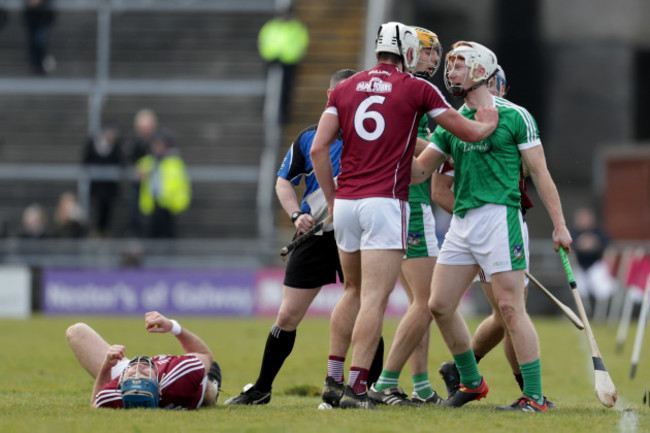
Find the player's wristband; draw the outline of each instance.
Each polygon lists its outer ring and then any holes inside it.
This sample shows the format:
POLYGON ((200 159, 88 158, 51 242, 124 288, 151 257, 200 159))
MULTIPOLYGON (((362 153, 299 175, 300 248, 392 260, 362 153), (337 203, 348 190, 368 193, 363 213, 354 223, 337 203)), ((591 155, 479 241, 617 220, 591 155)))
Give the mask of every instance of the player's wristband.
POLYGON ((174 335, 178 335, 181 333, 182 329, 179 323, 175 320, 171 319, 172 324, 172 328, 170 332, 174 335))

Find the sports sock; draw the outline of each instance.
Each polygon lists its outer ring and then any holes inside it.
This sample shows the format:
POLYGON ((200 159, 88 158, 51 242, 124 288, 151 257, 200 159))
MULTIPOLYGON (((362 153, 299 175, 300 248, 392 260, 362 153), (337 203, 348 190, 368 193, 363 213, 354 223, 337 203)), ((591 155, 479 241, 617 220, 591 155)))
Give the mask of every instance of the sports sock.
POLYGON ((383 336, 381 336, 379 342, 375 355, 369 370, 368 379, 368 384, 372 385, 374 383, 378 381, 380 376, 382 372, 384 352, 384 343, 383 336))
POLYGON ((328 369, 327 376, 332 377, 336 382, 340 383, 344 382, 344 373, 343 375, 345 359, 346 358, 337 356, 331 355, 328 358, 328 369))
POLYGON ((291 352, 293 348, 296 336, 296 331, 287 332, 281 330, 278 326, 274 324, 268 336, 264 352, 260 373, 255 385, 256 389, 262 392, 267 392, 271 390, 273 382, 284 362, 291 352))
POLYGON ((354 393, 358 395, 367 392, 367 379, 369 370, 364 368, 359 367, 351 366, 348 381, 348 385, 352 388, 354 393))
POLYGON ((523 392, 524 384, 523 377, 521 373, 513 373, 514 377, 518 384, 521 391, 522 390, 523 392))
POLYGON ((388 388, 393 387, 398 385, 399 378, 400 372, 383 369, 381 375, 377 381, 374 385, 376 390, 381 391, 388 388))
POLYGON ((539 404, 543 404, 544 397, 542 392, 541 373, 541 362, 539 358, 529 363, 519 365, 520 367, 524 385, 522 390, 523 395, 534 400, 539 404))
POLYGON ((425 400, 433 395, 434 391, 431 386, 428 375, 428 372, 424 372, 416 375, 412 375, 412 378, 414 386, 414 390, 418 395, 421 399, 425 400))
POLYGON ((482 378, 479 372, 474 354, 472 349, 467 351, 467 352, 453 356, 456 366, 459 372, 461 383, 465 385, 465 387, 472 389, 478 387, 481 383, 482 378))

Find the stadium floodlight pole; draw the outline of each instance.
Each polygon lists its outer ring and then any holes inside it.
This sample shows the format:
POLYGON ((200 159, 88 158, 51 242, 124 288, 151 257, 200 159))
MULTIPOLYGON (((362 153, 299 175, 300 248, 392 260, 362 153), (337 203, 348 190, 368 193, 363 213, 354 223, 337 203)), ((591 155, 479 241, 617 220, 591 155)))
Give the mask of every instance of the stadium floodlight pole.
POLYGON ((566 252, 562 246, 560 246, 560 254, 563 265, 580 317, 584 324, 588 342, 592 358, 595 376, 595 393, 600 402, 605 406, 610 408, 615 405, 617 398, 617 390, 605 366, 587 317, 581 299, 566 252))
POLYGON ((648 312, 650 301, 650 275, 649 275, 645 286, 645 290, 643 294, 643 300, 639 316, 633 351, 631 361, 630 379, 635 378, 638 362, 639 362, 642 345, 645 329, 647 326, 648 316, 648 312))
POLYGON ((535 278, 525 269, 525 274, 542 292, 553 302, 578 329, 583 330, 585 326, 578 316, 574 313, 572 309, 563 303, 557 298, 535 278))
POLYGON ((300 245, 320 231, 332 222, 333 218, 332 216, 328 216, 327 218, 314 226, 309 230, 302 234, 287 245, 281 249, 280 256, 281 254, 282 262, 286 260, 288 254, 293 251, 296 247, 300 245))

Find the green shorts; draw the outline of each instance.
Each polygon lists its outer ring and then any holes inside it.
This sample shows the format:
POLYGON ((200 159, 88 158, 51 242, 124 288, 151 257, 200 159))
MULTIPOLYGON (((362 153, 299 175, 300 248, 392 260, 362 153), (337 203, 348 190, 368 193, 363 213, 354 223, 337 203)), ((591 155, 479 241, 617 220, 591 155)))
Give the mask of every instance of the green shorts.
POLYGON ((435 231, 435 219, 430 205, 424 203, 410 202, 410 214, 407 239, 408 247, 406 255, 403 257, 406 259, 422 257, 437 257, 439 252, 438 243, 435 231))

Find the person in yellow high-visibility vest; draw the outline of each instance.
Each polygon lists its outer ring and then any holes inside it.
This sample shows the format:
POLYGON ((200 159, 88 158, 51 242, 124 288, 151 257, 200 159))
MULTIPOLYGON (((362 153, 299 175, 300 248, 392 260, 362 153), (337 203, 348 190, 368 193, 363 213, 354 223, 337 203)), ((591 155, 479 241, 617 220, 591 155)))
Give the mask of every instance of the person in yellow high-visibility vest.
POLYGON ((266 22, 259 32, 258 39, 258 49, 261 56, 269 65, 278 64, 282 66, 283 73, 279 119, 284 124, 287 118, 292 89, 297 67, 305 55, 309 42, 309 35, 307 27, 299 20, 294 17, 291 5, 284 13, 266 22))
POLYGON ((141 181, 139 201, 139 207, 142 214, 149 217, 150 222, 149 229, 149 236, 155 238, 171 238, 176 237, 175 216, 187 209, 191 201, 191 186, 184 162, 178 154, 171 148, 171 139, 168 133, 163 132, 157 134, 152 142, 152 153, 139 159, 136 164, 136 169, 141 181))

